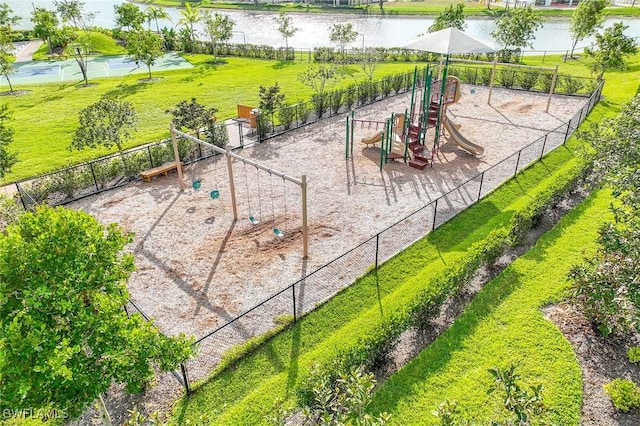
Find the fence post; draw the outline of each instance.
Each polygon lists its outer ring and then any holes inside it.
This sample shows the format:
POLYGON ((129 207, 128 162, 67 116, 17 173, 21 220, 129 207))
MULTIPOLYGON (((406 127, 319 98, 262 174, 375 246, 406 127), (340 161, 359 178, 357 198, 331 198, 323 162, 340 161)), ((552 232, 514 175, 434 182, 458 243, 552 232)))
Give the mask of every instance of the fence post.
POLYGON ((563 144, 566 144, 566 142, 569 136, 569 134, 571 123, 571 119, 568 123, 567 121, 567 129, 565 133, 563 144))
POLYGON ((542 147, 541 153, 540 156, 540 160, 543 157, 546 144, 547 140, 548 134, 545 134, 542 147))
POLYGON ((22 190, 19 184, 16 182, 15 184, 17 189, 20 196, 20 199, 23 206, 23 208, 26 212, 27 209, 22 192, 22 190))
POLYGON ((483 184, 484 176, 485 173, 483 172, 481 175, 480 185, 479 187, 477 199, 479 201, 481 197, 481 192, 483 184))
POLYGON ((435 200, 434 207, 434 214, 432 227, 432 231, 434 231, 435 230, 436 222, 437 211, 438 203, 439 198, 435 200))
POLYGON ((378 270, 379 254, 379 237, 380 233, 376 234, 376 239, 375 258, 375 268, 376 272, 378 270))
POLYGON ((96 188, 96 192, 100 191, 99 190, 96 177, 95 174, 93 166, 93 162, 90 162, 89 164, 92 175, 93 181, 94 179, 94 184, 96 188))
POLYGON ((150 146, 147 146, 148 154, 150 162, 150 167, 153 168, 154 166, 152 154, 150 150, 150 146))
POLYGON ((126 303, 123 306, 123 308, 125 312, 128 315, 126 316, 130 316, 127 308, 126 303))
POLYGON ((518 155, 515 168, 514 177, 515 178, 517 176, 519 164, 521 154, 522 150, 520 150, 519 152, 518 150, 518 155))
POLYGON ((243 139, 242 124, 241 122, 237 122, 238 126, 239 138, 240 147, 243 148, 244 146, 243 139))
POLYGON ((293 309, 293 320, 295 324, 297 321, 296 301, 295 287, 295 284, 296 283, 292 284, 292 291, 293 309))
POLYGON ((186 394, 189 395, 191 394, 191 391, 188 376, 186 367, 185 367, 184 363, 180 363, 180 367, 184 382, 185 390, 186 390, 186 394))

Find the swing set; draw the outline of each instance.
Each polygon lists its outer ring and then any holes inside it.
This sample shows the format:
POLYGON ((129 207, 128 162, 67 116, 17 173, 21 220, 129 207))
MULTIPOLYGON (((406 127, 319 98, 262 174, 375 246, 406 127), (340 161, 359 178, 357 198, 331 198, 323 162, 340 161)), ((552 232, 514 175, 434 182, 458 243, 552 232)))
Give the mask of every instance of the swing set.
MULTIPOLYGON (((238 221, 238 212, 233 171, 232 159, 240 161, 245 165, 245 172, 247 165, 256 167, 256 178, 260 170, 267 172, 270 177, 270 184, 272 205, 273 231, 276 236, 281 238, 285 235, 282 229, 277 227, 275 216, 275 203, 273 195, 273 183, 270 176, 277 176, 283 179, 284 201, 284 223, 286 227, 287 214, 286 193, 286 181, 291 182, 301 188, 303 258, 308 258, 308 227, 307 204, 307 175, 302 175, 300 179, 289 176, 284 173, 258 163, 231 152, 229 146, 222 148, 175 129, 171 124, 171 132, 175 161, 180 161, 177 141, 178 137, 186 139, 211 149, 216 152, 225 155, 227 162, 227 168, 230 187, 230 194, 234 221, 238 221)), ((247 173, 245 173, 245 183, 250 211, 247 219, 254 225, 259 224, 262 217, 262 206, 260 193, 258 189, 258 218, 252 210, 250 202, 251 197, 247 173)), ((200 177, 192 180, 192 189, 197 190, 203 186, 200 177)), ((178 167, 179 184, 182 191, 186 188, 182 172, 178 167)), ((219 189, 213 189, 209 194, 214 201, 220 197, 219 189)))

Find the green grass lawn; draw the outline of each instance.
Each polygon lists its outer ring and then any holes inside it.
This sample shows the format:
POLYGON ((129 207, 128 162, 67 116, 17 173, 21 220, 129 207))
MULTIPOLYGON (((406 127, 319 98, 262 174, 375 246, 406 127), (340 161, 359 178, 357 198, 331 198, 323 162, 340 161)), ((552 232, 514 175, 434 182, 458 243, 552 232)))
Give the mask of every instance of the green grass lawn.
MULTIPOLYGON (((262 3, 258 4, 250 3, 234 3, 222 1, 204 0, 197 4, 202 8, 231 9, 278 12, 283 11, 290 13, 344 13, 390 15, 436 15, 442 11, 451 4, 461 3, 465 5, 465 15, 469 17, 496 17, 503 13, 505 9, 500 5, 492 4, 490 9, 484 4, 474 1, 426 0, 417 1, 409 0, 404 0, 393 2, 384 2, 382 10, 377 3, 369 5, 354 7, 337 7, 313 5, 309 5, 302 3, 286 3, 276 4, 262 3)), ((609 16, 640 16, 640 8, 628 7, 609 7, 604 12, 609 16)), ((546 17, 569 17, 575 8, 539 8, 540 13, 546 17)), ((143 4, 148 5, 152 4, 166 6, 179 7, 183 5, 183 0, 138 0, 143 4)))
POLYGON ((598 226, 613 217, 607 212, 613 198, 608 190, 599 190, 566 216, 549 232, 541 237, 535 247, 514 262, 480 292, 453 326, 386 382, 376 393, 370 408, 373 413, 385 411, 393 415, 392 425, 437 425, 441 422, 430 414, 443 399, 457 400, 468 418, 487 423, 504 414, 500 398, 486 393, 493 379, 486 371, 495 366, 506 367, 516 364, 523 383, 530 385, 542 384, 545 406, 550 409, 545 419, 549 424, 579 424, 582 395, 581 372, 573 350, 559 330, 541 314, 540 307, 563 298, 568 285, 567 274, 573 265, 580 262, 585 254, 595 250, 598 226))
MULTIPOLYGON (((226 63, 222 65, 210 65, 211 55, 187 55, 186 59, 194 64, 194 69, 160 72, 154 73, 154 77, 162 77, 161 81, 153 83, 140 82, 140 74, 118 78, 89 79, 94 85, 87 87, 69 83, 57 83, 16 87, 31 90, 29 94, 9 99, 9 106, 14 119, 11 124, 15 131, 15 139, 10 149, 18 154, 19 161, 5 178, 4 183, 31 177, 113 152, 102 149, 69 152, 67 149, 77 128, 79 111, 106 95, 119 97, 132 103, 139 116, 138 128, 130 141, 126 143, 126 148, 159 140, 169 136, 170 115, 164 113, 181 101, 196 97, 199 103, 219 108, 217 116, 221 119, 236 116, 236 104, 258 105, 259 85, 269 86, 278 82, 287 100, 293 103, 310 98, 311 90, 297 80, 297 75, 309 67, 306 62, 288 62, 240 58, 225 58, 226 63)), ((376 78, 391 74, 410 71, 415 65, 404 63, 380 64, 376 74, 376 78)), ((341 81, 343 86, 365 77, 359 67, 352 67, 353 75, 341 81)))

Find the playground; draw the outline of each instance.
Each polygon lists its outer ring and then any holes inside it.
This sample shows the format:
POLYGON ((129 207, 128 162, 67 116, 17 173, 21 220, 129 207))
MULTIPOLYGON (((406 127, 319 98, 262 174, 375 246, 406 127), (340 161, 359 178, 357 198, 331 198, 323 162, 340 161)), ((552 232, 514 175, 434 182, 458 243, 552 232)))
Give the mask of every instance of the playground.
MULTIPOLYGON (((394 113, 403 113, 411 102, 411 94, 404 94, 358 109, 352 126, 354 145, 349 158, 345 158, 345 125, 347 114, 323 120, 272 139, 233 152, 239 156, 295 178, 307 175, 308 236, 308 259, 303 257, 302 228, 302 188, 276 175, 233 158, 232 163, 238 218, 234 223, 227 160, 223 154, 184 168, 185 191, 180 191, 176 172, 89 197, 69 205, 95 215, 102 223, 118 222, 126 231, 135 232, 135 240, 129 249, 135 254, 137 270, 129 281, 130 298, 152 318, 163 332, 172 335, 180 332, 201 337, 430 202, 506 158, 571 119, 587 102, 588 98, 554 95, 546 113, 547 94, 495 88, 488 106, 488 87, 463 85, 458 101, 447 106, 447 113, 460 138, 483 149, 474 156, 451 139, 451 132, 445 132, 431 164, 422 170, 411 167, 401 158, 387 161, 380 170, 380 143, 361 143, 383 129, 381 124, 394 113)), ((240 333, 246 338, 261 333, 275 325, 274 318, 290 312, 290 306, 276 306, 269 316, 252 314, 250 327, 244 321, 240 333)), ((356 277, 347 270, 344 275, 334 277, 327 284, 337 291, 356 277)), ((507 174, 498 181, 486 180, 484 194, 506 179, 507 174)), ((431 223, 414 223, 428 233, 431 223)), ((521 161, 533 161, 539 153, 521 161)), ((433 138, 433 128, 425 139, 433 138)))

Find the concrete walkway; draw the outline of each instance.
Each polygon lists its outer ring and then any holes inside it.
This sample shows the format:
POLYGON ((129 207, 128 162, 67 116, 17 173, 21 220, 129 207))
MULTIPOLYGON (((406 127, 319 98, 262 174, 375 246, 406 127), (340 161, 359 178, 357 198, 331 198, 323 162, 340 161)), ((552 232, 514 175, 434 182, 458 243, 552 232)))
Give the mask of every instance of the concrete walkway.
POLYGON ((16 51, 16 62, 27 62, 32 61, 32 56, 35 51, 44 43, 39 40, 35 41, 32 41, 15 43, 16 51))

